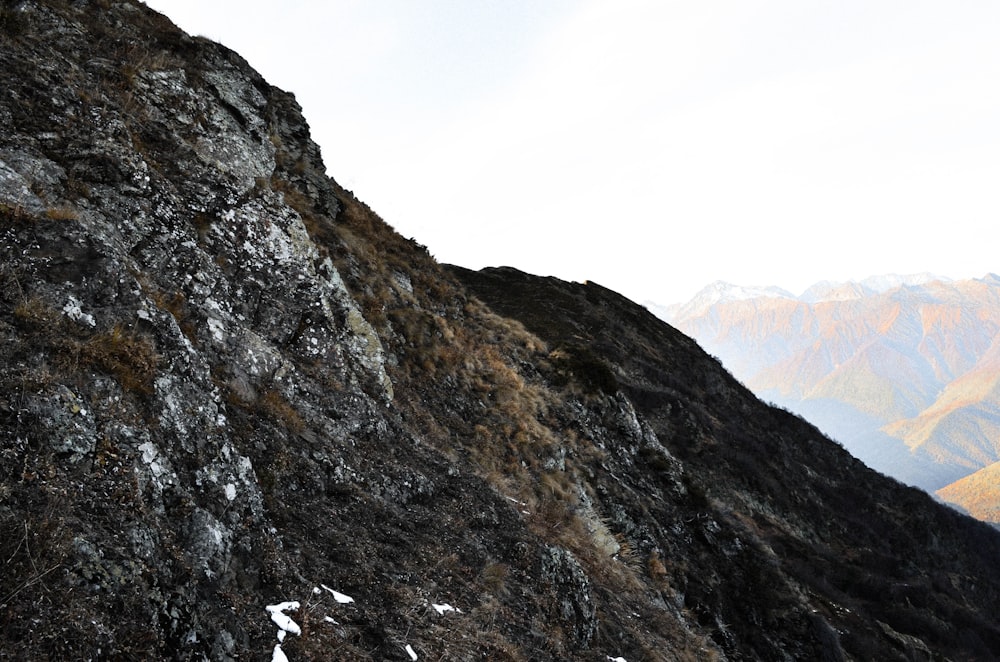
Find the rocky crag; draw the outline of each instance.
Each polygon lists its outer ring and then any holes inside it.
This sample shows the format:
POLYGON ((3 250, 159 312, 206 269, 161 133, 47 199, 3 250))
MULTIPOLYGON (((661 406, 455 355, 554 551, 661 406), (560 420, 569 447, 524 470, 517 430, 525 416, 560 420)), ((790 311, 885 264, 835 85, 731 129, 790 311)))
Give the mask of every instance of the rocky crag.
POLYGON ((239 56, 209 41, 189 37, 139 2, 5 2, 0 10, 0 642, 2 659, 580 660, 827 659, 990 659, 1000 648, 999 536, 993 529, 934 504, 926 495, 870 472, 801 419, 761 404, 687 338, 636 305, 594 284, 565 283, 502 269, 476 273, 442 267, 328 177, 293 96, 269 86, 239 56))

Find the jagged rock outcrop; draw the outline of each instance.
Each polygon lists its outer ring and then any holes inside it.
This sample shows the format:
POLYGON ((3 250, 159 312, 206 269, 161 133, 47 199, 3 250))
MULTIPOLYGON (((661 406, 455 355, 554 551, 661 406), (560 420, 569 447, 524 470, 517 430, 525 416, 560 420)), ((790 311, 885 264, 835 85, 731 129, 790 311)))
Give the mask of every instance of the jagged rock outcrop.
POLYGON ((912 659, 924 654, 984 660, 1000 648, 1000 577, 992 564, 1000 549, 997 533, 867 471, 805 422, 759 403, 689 339, 600 286, 572 284, 501 270, 477 274, 438 266, 424 247, 400 237, 327 174, 293 97, 266 84, 236 53, 187 35, 138 2, 22 1, 0 8, 0 548, 0 657, 24 659, 262 659, 280 647, 290 659, 460 660, 912 659))

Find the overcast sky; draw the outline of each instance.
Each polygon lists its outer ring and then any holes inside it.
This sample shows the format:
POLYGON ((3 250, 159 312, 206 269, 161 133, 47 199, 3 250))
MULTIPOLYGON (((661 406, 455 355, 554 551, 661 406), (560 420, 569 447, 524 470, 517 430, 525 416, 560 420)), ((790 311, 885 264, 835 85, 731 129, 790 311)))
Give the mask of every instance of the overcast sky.
POLYGON ((468 266, 511 265, 536 274, 599 282, 637 300, 676 303, 717 278, 744 285, 777 285, 798 293, 815 281, 928 271, 951 277, 977 277, 1000 269, 1000 5, 992 0, 590 0, 351 0, 260 2, 253 0, 154 0, 148 3, 191 33, 208 37, 237 50, 273 84, 296 93, 332 177, 353 191, 402 234, 426 245, 439 260, 468 266))

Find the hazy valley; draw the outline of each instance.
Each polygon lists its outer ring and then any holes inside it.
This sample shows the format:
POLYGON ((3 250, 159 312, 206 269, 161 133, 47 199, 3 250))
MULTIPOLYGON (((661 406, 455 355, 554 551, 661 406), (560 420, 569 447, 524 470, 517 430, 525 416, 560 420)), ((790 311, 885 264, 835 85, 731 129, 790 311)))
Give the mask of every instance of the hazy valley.
POLYGON ((1000 278, 991 274, 981 279, 950 281, 929 275, 879 277, 852 283, 819 283, 797 297, 777 288, 744 288, 723 283, 712 284, 686 304, 655 308, 659 315, 693 337, 759 396, 805 416, 875 469, 929 491, 983 519, 996 522, 1000 496, 994 476, 1000 452, 1000 278))

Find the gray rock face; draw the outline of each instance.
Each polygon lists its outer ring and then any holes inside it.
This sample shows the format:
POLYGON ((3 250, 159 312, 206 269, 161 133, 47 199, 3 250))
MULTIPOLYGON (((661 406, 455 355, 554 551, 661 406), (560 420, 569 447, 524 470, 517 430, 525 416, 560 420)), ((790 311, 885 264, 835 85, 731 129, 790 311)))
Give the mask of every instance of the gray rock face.
MULTIPOLYGON (((403 584, 425 585, 412 571, 393 567, 381 546, 407 545, 406 526, 385 543, 380 527, 401 528, 417 505, 462 496, 447 485, 465 472, 444 461, 390 409, 395 394, 381 337, 367 319, 334 261, 360 272, 357 259, 316 242, 317 232, 335 222, 343 194, 322 173, 322 163, 292 97, 269 86, 238 57, 217 45, 187 37, 142 7, 122 3, 108 9, 26 2, 4 11, 5 25, 17 24, 4 43, 0 189, 3 325, 4 494, 30 495, 58 520, 57 531, 37 543, 52 565, 33 576, 36 559, 22 545, 24 569, 32 568, 21 586, 11 582, 11 597, 38 586, 76 595, 42 613, 63 618, 62 630, 26 631, 28 615, 7 617, 6 623, 38 654, 158 655, 180 659, 264 654, 267 604, 357 574, 349 585, 392 613, 419 607, 426 588, 393 606, 380 596, 397 584, 371 575, 397 572, 403 584), (353 495, 366 512, 346 518, 337 503, 353 495), (132 612, 119 624, 112 618, 123 605, 132 612), (332 517, 333 529, 313 536, 332 517)), ((7 501, 0 509, 6 533, 42 536, 50 522, 7 501)), ((496 524, 511 517, 503 499, 480 480, 468 497, 490 511, 496 524)), ((565 594, 586 588, 578 564, 565 565, 550 590, 565 594)), ((343 636, 347 642, 382 617, 370 607, 343 636)), ((587 597, 588 622, 573 640, 584 648, 593 637, 594 611, 587 597)), ((404 567, 437 564, 424 541, 404 567)), ((413 297, 415 277, 396 268, 399 291, 413 297)), ((376 648, 395 645, 389 630, 376 637, 376 648)), ((455 539, 455 551, 468 556, 468 542, 455 539)))
POLYGON ((460 281, 328 177, 294 98, 266 84, 236 53, 187 35, 138 2, 26 2, 0 7, 0 549, 0 657, 27 659, 260 659, 280 643, 290 659, 409 660, 408 645, 424 659, 577 660, 818 658, 832 640, 849 656, 887 658, 928 641, 957 657, 978 655, 1000 641, 993 622, 1000 582, 991 564, 1000 541, 864 474, 855 477, 830 442, 755 401, 689 341, 604 289, 503 272, 494 291, 466 273, 460 281), (935 542, 926 563, 891 585, 902 598, 887 604, 861 590, 922 535, 935 542), (857 510, 880 516, 877 536, 855 521, 857 510), (953 614, 967 629, 921 631, 953 614), (897 498, 920 517, 887 511, 897 498))
MULTIPOLYGON (((260 585, 262 554, 281 548, 281 535, 269 520, 262 481, 279 480, 263 466, 313 418, 323 420, 326 434, 345 440, 393 398, 380 339, 363 317, 328 255, 320 255, 300 216, 277 187, 280 136, 271 130, 273 105, 291 106, 293 114, 284 130, 309 135, 289 98, 269 87, 235 55, 210 43, 191 40, 139 6, 123 5, 108 11, 24 3, 12 10, 24 31, 4 38, 3 65, 6 89, 0 170, 2 281, 6 309, 4 378, 10 427, 5 428, 8 466, 42 464, 59 485, 72 483, 83 506, 106 512, 105 519, 80 517, 76 547, 52 549, 69 582, 79 581, 95 610, 99 592, 115 591, 113 579, 127 576, 139 594, 169 593, 170 611, 142 610, 154 624, 151 642, 185 658, 212 639, 225 605, 203 604, 208 593, 236 584, 260 585), (109 556, 137 559, 139 566, 110 573, 104 567, 109 556), (235 428, 258 413, 266 419, 271 434, 235 428), (132 505, 123 522, 113 503, 95 503, 109 493, 132 505), (320 389, 306 375, 322 374, 332 394, 313 398, 320 389), (148 26, 161 30, 148 44, 141 31, 148 26)), ((221 633, 225 651, 248 639, 247 624, 221 633)), ((129 651, 127 643, 109 638, 110 650, 129 651)))

